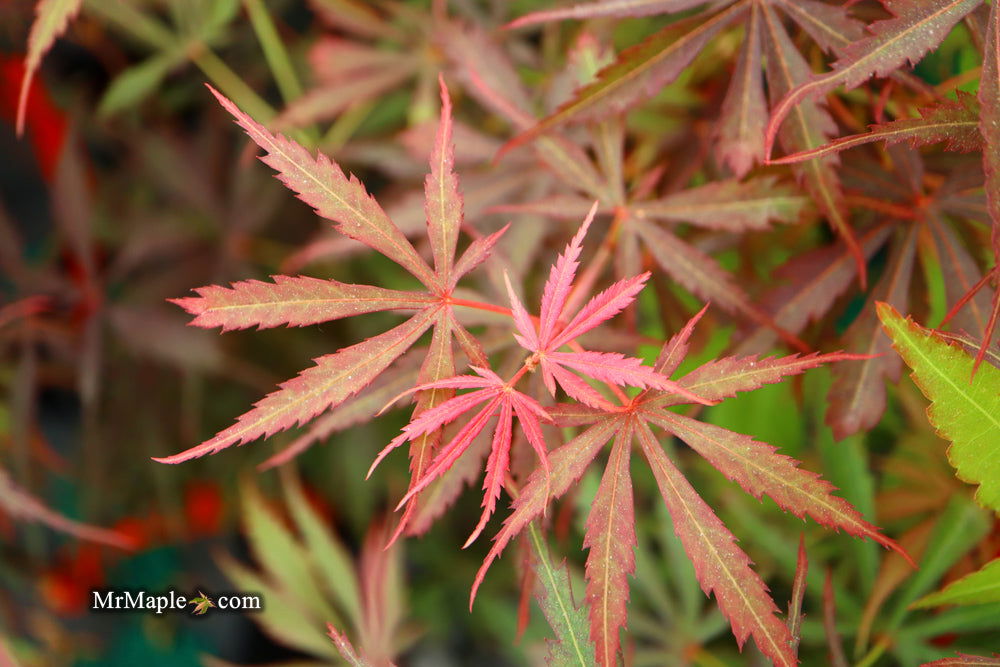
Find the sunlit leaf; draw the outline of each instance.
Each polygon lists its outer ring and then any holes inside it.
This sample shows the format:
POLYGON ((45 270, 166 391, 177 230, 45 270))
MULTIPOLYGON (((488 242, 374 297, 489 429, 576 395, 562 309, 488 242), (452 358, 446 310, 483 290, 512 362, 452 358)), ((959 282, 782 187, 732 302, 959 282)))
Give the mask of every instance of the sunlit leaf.
POLYGON ((966 353, 896 312, 891 306, 879 303, 878 308, 879 317, 896 350, 912 370, 914 380, 931 403, 926 414, 940 436, 952 443, 948 450, 948 456, 960 479, 979 486, 976 492, 976 500, 981 505, 1000 513, 1000 369, 984 364, 972 378, 974 360, 966 353))
POLYGON ((981 569, 953 582, 941 591, 923 597, 914 604, 914 608, 923 608, 935 606, 982 604, 992 602, 1000 602, 1000 559, 995 559, 988 563, 981 569))

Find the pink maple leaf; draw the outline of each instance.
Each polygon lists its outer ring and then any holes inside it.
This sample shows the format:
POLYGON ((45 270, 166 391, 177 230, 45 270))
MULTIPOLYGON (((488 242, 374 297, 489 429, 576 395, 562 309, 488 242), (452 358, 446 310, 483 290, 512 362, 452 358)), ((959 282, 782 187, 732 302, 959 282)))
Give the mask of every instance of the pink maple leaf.
MULTIPOLYGON (((398 510, 455 464, 477 436, 482 433, 493 416, 498 414, 484 484, 483 512, 478 524, 464 546, 471 544, 479 535, 494 512, 509 465, 513 431, 513 418, 515 414, 528 441, 537 454, 547 474, 549 467, 546 446, 542 435, 541 421, 553 422, 546 410, 533 398, 513 388, 521 374, 506 382, 490 369, 472 367, 478 375, 461 375, 420 385, 405 393, 431 389, 475 389, 468 393, 458 395, 419 414, 378 454, 369 471, 368 476, 388 453, 402 445, 434 432, 478 407, 475 413, 445 446, 440 449, 422 476, 414 482, 397 506, 398 510)), ((393 538, 401 534, 405 517, 393 538)))
POLYGON ((641 360, 619 354, 581 350, 575 339, 615 316, 634 301, 650 276, 649 272, 617 282, 592 298, 570 318, 564 314, 567 302, 573 290, 583 240, 599 206, 595 202, 580 228, 552 268, 542 295, 538 330, 507 279, 507 285, 516 332, 515 338, 520 345, 534 354, 526 363, 530 370, 540 366, 545 385, 554 396, 557 384, 572 398, 591 407, 607 408, 613 405, 595 389, 569 369, 610 385, 657 389, 677 394, 693 402, 709 405, 713 403, 682 387, 650 367, 643 365, 641 360), (564 346, 571 346, 572 352, 558 351, 564 346))

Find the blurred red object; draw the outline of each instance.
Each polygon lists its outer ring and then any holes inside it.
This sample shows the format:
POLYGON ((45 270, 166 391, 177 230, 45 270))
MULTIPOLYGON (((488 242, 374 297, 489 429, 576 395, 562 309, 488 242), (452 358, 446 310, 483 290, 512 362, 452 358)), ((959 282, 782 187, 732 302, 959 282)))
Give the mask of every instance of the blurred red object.
POLYGON ((56 558, 53 564, 39 579, 39 587, 42 598, 56 612, 65 615, 79 615, 88 608, 92 590, 101 588, 105 583, 105 572, 102 553, 105 547, 95 544, 81 543, 74 546, 72 552, 62 552, 56 558))
POLYGON ((203 480, 190 483, 184 490, 184 510, 187 523, 191 536, 197 537, 217 534, 221 528, 223 512, 223 499, 218 484, 212 481, 203 480))
POLYGON ((148 547, 157 535, 151 522, 135 517, 128 517, 118 520, 112 529, 121 536, 133 550, 139 551, 148 547))
MULTIPOLYGON (((66 135, 67 123, 64 113, 56 107, 42 82, 40 77, 36 77, 32 83, 26 111, 26 136, 30 141, 42 175, 47 182, 51 183, 53 178, 66 135)), ((16 117, 18 94, 24 74, 24 56, 19 54, 0 55, 0 116, 13 127, 16 117)))

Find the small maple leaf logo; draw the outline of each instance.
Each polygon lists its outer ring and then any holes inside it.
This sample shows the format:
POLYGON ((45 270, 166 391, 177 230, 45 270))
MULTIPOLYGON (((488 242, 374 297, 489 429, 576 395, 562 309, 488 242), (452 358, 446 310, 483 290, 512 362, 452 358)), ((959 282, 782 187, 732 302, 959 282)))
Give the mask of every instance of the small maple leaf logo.
POLYGON ((199 590, 199 596, 192 599, 187 603, 196 605, 192 613, 196 615, 202 615, 206 613, 209 608, 216 606, 212 600, 201 591, 199 590))

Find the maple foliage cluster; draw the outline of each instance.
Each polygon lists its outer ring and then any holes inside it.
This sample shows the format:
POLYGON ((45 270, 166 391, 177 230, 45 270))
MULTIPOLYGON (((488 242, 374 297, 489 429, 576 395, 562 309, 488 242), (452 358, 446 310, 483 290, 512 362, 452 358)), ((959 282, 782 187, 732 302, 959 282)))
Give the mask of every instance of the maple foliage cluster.
MULTIPOLYGON (((632 475, 650 474, 699 588, 711 597, 742 650, 748 638, 773 665, 799 665, 807 558, 801 545, 787 617, 725 518, 724 502, 699 487, 705 469, 715 470, 752 498, 885 548, 881 580, 861 614, 855 649, 862 654, 879 609, 927 549, 929 527, 893 536, 875 525, 874 507, 857 506, 812 467, 816 457, 716 424, 710 416, 728 400, 787 380, 799 390, 815 368, 830 368, 823 423, 837 441, 858 438, 882 424, 906 364, 931 402, 930 425, 955 445, 949 454, 961 480, 979 485, 975 501, 995 510, 994 433, 938 406, 941 401, 965 400, 990 427, 997 359, 994 335, 1000 313, 1000 8, 980 0, 894 0, 840 3, 815 0, 592 0, 519 12, 492 2, 490 12, 461 4, 317 2, 312 7, 326 27, 308 51, 314 87, 294 92, 282 78, 286 105, 272 113, 225 75, 207 89, 251 141, 261 160, 328 228, 285 260, 286 274, 206 286, 169 300, 203 329, 302 327, 378 313, 392 326, 325 353, 201 444, 153 460, 175 465, 301 428, 258 468, 294 467, 298 457, 335 433, 402 413, 407 421, 370 461, 369 483, 406 450, 409 484, 395 496, 393 527, 370 532, 386 549, 423 535, 464 502, 463 489, 482 479, 479 515, 462 549, 496 526, 483 563, 469 582, 471 608, 493 564, 516 542, 525 556, 524 598, 533 590, 556 636, 549 656, 555 663, 612 666, 633 660, 629 605, 642 545, 638 516, 651 510, 632 475), (548 559, 546 542, 590 478, 592 499, 581 516, 585 595, 577 606, 548 559), (380 146, 339 140, 355 112, 367 113, 399 89, 409 93, 410 127, 401 135, 405 159, 380 146), (937 82, 914 66, 960 31, 980 60, 977 93, 967 73, 937 82), (317 260, 374 257, 389 278, 380 284, 356 284, 306 275, 317 260), (419 183, 384 205, 345 166, 352 160, 419 183), (967 362, 970 393, 927 373, 967 362), (640 36, 622 45, 616 31, 636 19, 640 36), (935 324, 937 333, 901 319, 897 310, 935 324), (942 360, 913 350, 940 342, 942 360), (328 142, 317 140, 316 128, 333 120, 328 142), (715 352, 702 354, 714 331, 723 333, 715 352), (545 85, 526 86, 525 69, 545 85)), ((33 31, 16 113, 22 127, 40 57, 79 10, 80 2, 42 11, 33 31)), ((113 539, 54 515, 24 496, 22 513, 90 539, 113 539)), ((822 613, 832 661, 843 665, 829 572, 822 613)), ((352 665, 374 663, 330 618, 333 646, 352 665)), ((304 540, 320 539, 308 512, 296 506, 304 540)), ((366 541, 365 563, 383 573, 388 567, 366 541)), ((961 656, 937 664, 996 664, 996 659, 961 656)), ((900 463, 901 495, 919 475, 900 463)), ((914 585, 897 608, 905 610, 926 590, 914 585)), ((773 421, 799 406, 773 406, 773 421)), ((366 607, 365 623, 385 631, 366 607)), ((890 642, 870 651, 872 665, 890 642)))
POLYGON ((199 446, 159 461, 175 464, 306 422, 367 386, 429 328, 435 327, 417 385, 403 394, 434 392, 438 395, 416 405, 410 422, 371 465, 402 444, 411 443, 412 484, 397 508, 406 508, 395 535, 404 531, 418 494, 451 469, 495 416, 496 423, 486 467, 482 516, 465 547, 485 528, 510 473, 513 416, 541 464, 526 482, 473 587, 473 596, 489 564, 530 521, 543 513, 550 499, 563 494, 610 439, 616 443, 588 522, 588 601, 593 607, 591 633, 601 664, 615 664, 627 598, 627 575, 632 572, 633 514, 628 464, 633 439, 641 445, 706 592, 715 592, 740 644, 752 634, 763 652, 778 664, 795 664, 788 627, 773 615, 778 610, 733 537, 663 452, 650 425, 677 436, 756 497, 767 494, 787 510, 900 550, 819 478, 762 442, 673 413, 665 408, 687 402, 707 405, 827 362, 864 359, 841 353, 774 358, 728 357, 693 371, 675 383, 670 377, 683 360, 691 334, 704 309, 665 345, 653 368, 634 357, 583 349, 576 340, 631 305, 650 273, 622 280, 590 297, 576 312, 567 313, 586 233, 597 211, 596 202, 547 277, 537 319, 530 316, 505 274, 514 339, 529 355, 509 381, 494 373, 481 346, 456 318, 455 307, 489 307, 453 297, 459 278, 484 260, 504 230, 477 238, 458 259, 453 258, 464 216, 453 161, 451 102, 442 81, 442 112, 425 188, 428 237, 436 265, 431 269, 357 181, 348 178, 325 156, 314 157, 289 139, 273 135, 216 92, 222 104, 267 154, 263 159, 296 194, 344 233, 395 260, 428 287, 426 294, 394 292, 374 287, 278 276, 270 283, 255 281, 199 289, 199 296, 176 299, 199 326, 228 329, 311 324, 373 311, 419 309, 410 319, 389 331, 315 361, 317 365, 282 385, 229 428, 199 446), (521 378, 537 369, 551 398, 561 392, 574 401, 547 409, 537 399, 514 388, 521 378), (589 428, 549 454, 541 423, 589 428), (452 375, 455 366, 452 336, 467 356, 475 375, 452 375), (478 408, 444 443, 444 426, 478 408), (586 378, 603 384, 619 402, 602 395, 586 378), (626 386, 645 390, 631 399, 621 391, 626 386))

